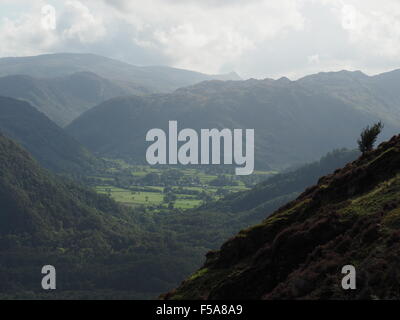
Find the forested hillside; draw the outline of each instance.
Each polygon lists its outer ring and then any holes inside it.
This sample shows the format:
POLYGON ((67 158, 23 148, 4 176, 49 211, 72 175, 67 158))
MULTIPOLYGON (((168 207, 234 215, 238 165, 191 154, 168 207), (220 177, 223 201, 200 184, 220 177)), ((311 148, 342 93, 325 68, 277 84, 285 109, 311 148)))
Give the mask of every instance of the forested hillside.
POLYGON ((19 142, 24 147, 45 167, 57 172, 66 173, 77 173, 88 172, 98 161, 89 151, 72 138, 62 129, 55 124, 42 113, 38 111, 27 102, 4 97, 0 97, 0 131, 19 142))
POLYGON ((167 289, 197 265, 185 251, 174 246, 168 235, 155 231, 146 231, 144 225, 140 226, 134 213, 120 206, 108 198, 97 194, 73 183, 56 178, 38 166, 29 154, 8 138, 0 135, 0 239, 0 298, 77 298, 81 299, 92 298, 150 298, 167 289), (57 292, 45 293, 41 287, 41 267, 50 264, 57 268, 57 292))

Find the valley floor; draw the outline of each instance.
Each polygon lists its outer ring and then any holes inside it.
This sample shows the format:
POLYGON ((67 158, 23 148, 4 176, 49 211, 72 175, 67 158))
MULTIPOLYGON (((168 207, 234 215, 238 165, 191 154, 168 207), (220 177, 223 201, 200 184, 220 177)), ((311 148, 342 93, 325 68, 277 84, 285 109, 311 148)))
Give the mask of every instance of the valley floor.
POLYGON ((228 168, 222 169, 214 168, 207 170, 196 168, 174 167, 170 166, 156 167, 145 165, 133 165, 121 160, 105 159, 106 167, 95 175, 86 178, 84 183, 94 188, 98 193, 108 195, 117 202, 134 207, 141 206, 151 210, 174 209, 192 209, 208 202, 217 200, 231 193, 250 189, 256 184, 277 173, 273 171, 257 171, 250 177, 237 176, 228 168))

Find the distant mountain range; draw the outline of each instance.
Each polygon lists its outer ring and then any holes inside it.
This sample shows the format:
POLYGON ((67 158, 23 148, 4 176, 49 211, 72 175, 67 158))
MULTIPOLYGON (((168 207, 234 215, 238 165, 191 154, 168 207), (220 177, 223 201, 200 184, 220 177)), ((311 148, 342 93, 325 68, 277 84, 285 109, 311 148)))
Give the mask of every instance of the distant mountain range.
POLYGON ((65 126, 85 111, 98 104, 113 97, 136 94, 140 95, 158 92, 169 92, 183 86, 191 85, 206 80, 216 79, 225 80, 240 80, 239 76, 234 73, 223 75, 208 75, 186 70, 167 67, 139 67, 97 55, 89 54, 52 54, 31 57, 11 58, 0 58, 0 95, 27 100, 39 110, 43 112, 52 120, 61 126, 65 126))
POLYGON ((209 75, 192 71, 162 66, 148 66, 144 67, 136 66, 116 60, 93 54, 58 53, 54 54, 42 55, 30 57, 0 58, 0 76, 20 74, 28 75, 39 78, 49 78, 66 76, 78 72, 91 72, 110 80, 124 87, 138 91, 168 92, 183 86, 191 85, 202 81, 214 79, 219 80, 240 80, 240 77, 234 72, 228 74, 218 75, 209 75))
POLYGON ((364 126, 380 119, 386 123, 383 139, 393 135, 400 129, 400 122, 396 120, 400 115, 400 96, 396 96, 396 92, 400 92, 400 71, 394 71, 390 74, 369 77, 358 72, 344 72, 320 74, 294 81, 284 78, 278 80, 210 81, 179 89, 172 93, 111 99, 87 111, 66 128, 69 133, 95 153, 103 156, 124 158, 143 162, 147 145, 145 138, 146 132, 153 128, 167 129, 169 120, 177 120, 180 128, 192 128, 198 130, 202 128, 255 128, 255 153, 256 167, 278 169, 315 160, 331 150, 342 147, 355 148, 358 135, 364 126), (391 86, 387 85, 388 79, 392 79, 391 86))
POLYGON ((256 168, 283 170, 282 169, 317 159, 331 150, 343 147, 354 148, 356 140, 362 128, 375 121, 382 120, 386 126, 382 139, 388 138, 400 129, 400 70, 370 77, 360 72, 342 71, 316 74, 294 81, 284 78, 277 80, 267 79, 263 80, 225 81, 208 79, 240 79, 233 74, 226 76, 211 76, 189 71, 165 67, 138 67, 100 56, 89 54, 52 54, 33 57, 0 59, 0 94, 27 101, 60 126, 67 126, 68 133, 98 156, 117 157, 144 163, 146 149, 145 134, 152 128, 166 129, 169 120, 178 120, 179 128, 254 128, 256 133, 256 168), (153 93, 174 90, 169 93, 153 93))
POLYGON ((282 207, 262 222, 244 230, 223 244, 220 250, 209 252, 205 263, 202 268, 188 278, 176 289, 163 296, 167 299, 205 299, 216 300, 239 299, 245 300, 258 299, 337 299, 341 300, 360 299, 395 300, 399 299, 400 286, 398 279, 400 244, 399 228, 400 224, 400 136, 395 136, 389 141, 382 144, 377 150, 368 153, 334 173, 321 178, 315 186, 309 188, 295 200, 282 207), (348 265, 354 266, 356 273, 356 290, 346 290, 342 289, 342 268, 348 265))
POLYGON ((62 129, 55 124, 42 113, 38 111, 27 102, 0 96, 0 131, 7 136, 16 140, 30 152, 45 167, 57 172, 74 172, 78 173, 87 172, 97 161, 89 151, 72 138, 62 129))

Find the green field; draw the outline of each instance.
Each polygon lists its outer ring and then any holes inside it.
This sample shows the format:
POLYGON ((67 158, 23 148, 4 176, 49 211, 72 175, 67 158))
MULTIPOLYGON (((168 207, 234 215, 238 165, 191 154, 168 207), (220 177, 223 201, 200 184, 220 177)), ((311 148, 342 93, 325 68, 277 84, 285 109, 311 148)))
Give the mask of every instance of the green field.
MULTIPOLYGON (((95 188, 98 193, 110 195, 115 201, 128 205, 132 205, 135 206, 139 205, 152 206, 157 206, 162 204, 167 208, 167 204, 164 201, 164 194, 160 192, 142 192, 132 191, 125 189, 109 186, 98 186, 95 188)), ((177 194, 177 199, 174 203, 174 208, 184 209, 188 209, 196 207, 200 205, 202 201, 197 199, 193 196, 181 194, 177 194)))
POLYGON ((162 167, 153 167, 146 165, 131 165, 122 160, 118 160, 104 159, 107 166, 103 171, 96 175, 91 177, 89 182, 94 188, 99 193, 108 195, 115 200, 120 203, 131 206, 140 206, 151 207, 160 209, 170 207, 181 209, 188 209, 197 207, 205 202, 215 200, 229 193, 247 190, 253 185, 274 174, 276 172, 262 171, 255 171, 251 178, 245 177, 238 177, 226 170, 216 173, 195 168, 173 167, 168 166, 162 167))

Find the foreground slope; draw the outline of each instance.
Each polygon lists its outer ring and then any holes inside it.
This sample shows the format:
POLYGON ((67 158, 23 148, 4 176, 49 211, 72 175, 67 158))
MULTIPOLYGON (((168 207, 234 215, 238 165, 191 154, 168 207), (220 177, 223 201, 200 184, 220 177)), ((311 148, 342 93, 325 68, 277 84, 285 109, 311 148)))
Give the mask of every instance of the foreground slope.
POLYGON ((217 249, 228 239, 241 230, 257 223, 283 205, 294 199, 306 188, 316 183, 321 176, 332 172, 336 169, 357 158, 358 152, 343 149, 329 153, 318 161, 303 166, 290 172, 279 174, 260 183, 250 190, 233 193, 217 201, 208 203, 198 208, 186 211, 174 210, 170 212, 157 214, 146 212, 146 217, 154 219, 163 230, 167 230, 173 234, 176 242, 191 248, 192 252, 192 259, 196 258, 199 267, 203 260, 206 252, 217 249))
POLYGON ((26 102, 5 97, 0 97, 0 132, 2 132, 7 136, 18 141, 23 146, 45 167, 54 171, 61 172, 83 172, 88 170, 96 163, 96 159, 81 145, 76 140, 72 138, 43 114, 26 102))
POLYGON ((179 288, 167 294, 165 298, 172 299, 350 299, 400 298, 400 263, 398 259, 400 252, 400 135, 380 145, 378 149, 363 156, 332 174, 321 178, 318 184, 308 189, 295 200, 281 208, 260 224, 242 231, 223 245, 220 250, 208 253, 206 262, 201 269, 181 284, 179 288), (349 264, 354 265, 357 271, 357 290, 344 291, 341 287, 342 267, 349 264))
POLYGON ((357 150, 337 149, 327 154, 318 161, 300 166, 299 168, 275 175, 265 181, 258 184, 250 190, 237 193, 233 193, 215 202, 204 206, 201 210, 210 211, 242 213, 247 212, 247 216, 251 218, 252 224, 257 223, 260 219, 265 218, 267 214, 270 214, 284 204, 294 199, 308 187, 314 185, 321 176, 334 172, 335 170, 356 159, 360 154, 357 150))

